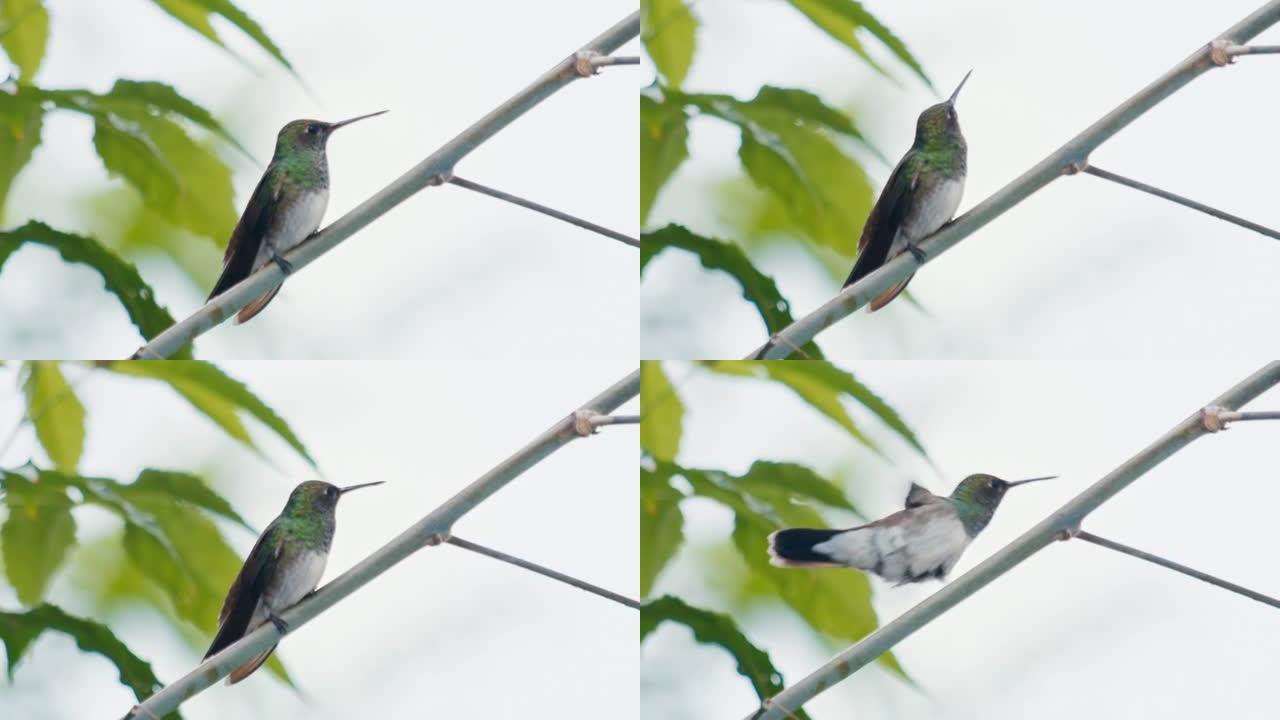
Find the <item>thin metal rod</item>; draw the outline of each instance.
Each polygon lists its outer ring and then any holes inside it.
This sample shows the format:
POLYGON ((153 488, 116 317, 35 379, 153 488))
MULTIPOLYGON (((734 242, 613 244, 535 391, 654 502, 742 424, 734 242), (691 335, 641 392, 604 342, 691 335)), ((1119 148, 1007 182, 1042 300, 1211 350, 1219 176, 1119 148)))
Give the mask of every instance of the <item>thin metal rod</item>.
POLYGON ((565 574, 502 552, 460 538, 455 535, 450 537, 446 543, 514 565, 597 595, 634 609, 640 609, 640 602, 565 574))
MULTIPOLYGON (((1213 60, 1214 42, 1202 46, 1185 59, 1014 180, 918 244, 929 262, 1073 168, 1084 165, 1092 151, 1151 109, 1199 76, 1220 65, 1213 60)), ((771 337, 764 345, 747 355, 747 359, 782 359, 826 329, 849 315, 917 270, 921 265, 912 253, 902 253, 854 284, 847 287, 816 310, 800 318, 771 337)), ((1236 43, 1245 43, 1280 20, 1280 0, 1272 0, 1218 36, 1236 43)))
POLYGON ((623 243, 637 247, 641 246, 639 240, 618 232, 543 205, 454 175, 449 181, 452 184, 532 210, 619 241, 623 243))
POLYGON ((1280 232, 1187 198, 1100 168, 1093 165, 1083 167, 1082 172, 1159 197, 1242 227, 1246 228, 1275 239, 1280 239, 1280 232))
MULTIPOLYGON (((1143 475, 1200 437, 1213 432, 1204 425, 1202 410, 1197 410, 1154 442, 1075 497, 1025 533, 915 606, 871 633, 798 682, 785 689, 747 717, 756 720, 778 720, 871 662, 917 631, 1058 539, 1064 530, 1078 528, 1086 516, 1143 475)), ((1235 410, 1280 383, 1280 361, 1273 361, 1211 401, 1211 405, 1235 410)))
POLYGON ((590 418, 590 423, 596 427, 608 425, 623 424, 639 424, 640 420, 640 415, 601 415, 590 418))
MULTIPOLYGON (((439 544, 447 538, 455 522, 526 471, 581 435, 573 427, 573 414, 558 421, 523 448, 494 467, 384 546, 280 615, 293 632, 422 548, 439 544)), ((209 687, 254 656, 278 642, 281 636, 273 623, 267 623, 201 663, 185 676, 163 688, 129 712, 126 718, 153 716, 163 717, 188 699, 209 687)), ((640 381, 637 369, 583 405, 583 410, 607 413, 638 396, 640 381)))
POLYGON ((1276 608, 1280 608, 1280 600, 1271 597, 1158 556, 1093 534, 1081 529, 1070 533, 1072 537, 1079 539, 1161 566, 1276 608))
MULTIPOLYGON (((576 69, 578 52, 568 56, 387 186, 283 256, 297 272, 424 188, 438 184, 452 172, 457 163, 494 135, 559 90, 582 77, 576 69)), ((231 317, 250 302, 282 282, 285 278, 277 263, 269 263, 225 292, 214 297, 193 314, 165 330, 136 351, 133 358, 167 358, 198 337, 231 317)), ((588 43, 582 50, 608 54, 639 35, 640 18, 637 10, 588 43)))

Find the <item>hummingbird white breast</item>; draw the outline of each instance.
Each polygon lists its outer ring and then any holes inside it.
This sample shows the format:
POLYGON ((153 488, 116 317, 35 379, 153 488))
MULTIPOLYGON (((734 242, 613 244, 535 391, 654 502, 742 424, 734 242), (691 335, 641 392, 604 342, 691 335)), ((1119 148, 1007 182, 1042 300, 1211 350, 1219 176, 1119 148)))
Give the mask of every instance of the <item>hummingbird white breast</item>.
POLYGON ((295 561, 281 564, 279 571, 270 580, 254 611, 249 627, 255 627, 267 621, 266 605, 270 606, 277 614, 294 605, 318 586, 323 574, 327 560, 327 553, 304 550, 295 561))
POLYGON ((942 578, 952 569, 971 540, 957 514, 946 499, 900 512, 886 519, 894 521, 872 523, 837 534, 813 547, 814 552, 826 555, 834 562, 872 572, 891 582, 900 583, 911 582, 933 577, 942 578))
POLYGON ((301 191, 297 199, 287 206, 280 209, 280 217, 259 247, 254 266, 255 270, 270 263, 274 252, 282 254, 294 248, 318 229, 326 212, 329 195, 329 188, 325 187, 310 191, 301 191))
POLYGON ((957 177, 944 177, 930 187, 922 188, 899 228, 890 249, 889 257, 905 252, 909 243, 914 244, 935 232, 950 220, 957 210, 962 199, 964 187, 964 174, 957 177))

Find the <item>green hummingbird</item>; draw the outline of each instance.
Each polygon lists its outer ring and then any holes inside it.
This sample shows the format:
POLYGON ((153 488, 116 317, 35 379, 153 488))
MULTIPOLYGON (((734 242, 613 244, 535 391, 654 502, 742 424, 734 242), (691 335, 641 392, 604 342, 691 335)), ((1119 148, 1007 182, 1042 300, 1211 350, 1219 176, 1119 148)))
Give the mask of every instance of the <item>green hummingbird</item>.
MULTIPOLYGON (((958 94, 970 75, 970 70, 947 100, 929 107, 919 115, 914 143, 892 172, 864 225, 858 244, 857 259, 843 287, 848 287, 904 252, 911 252, 920 263, 926 258, 916 244, 951 220, 961 201, 966 175, 967 146, 958 124, 955 103, 958 94)), ((870 311, 876 311, 891 301, 906 287, 912 276, 908 277, 869 302, 870 311)))
MULTIPOLYGON (((208 298, 216 297, 270 262, 275 262, 286 276, 292 272, 292 267, 283 257, 284 253, 300 244, 318 229, 326 209, 329 195, 329 177, 326 149, 328 138, 337 129, 363 119, 383 114, 386 110, 334 123, 303 119, 289 122, 279 131, 273 158, 256 187, 230 238, 224 257, 223 271, 208 298)), ((279 284, 241 309, 237 315, 237 323, 244 323, 263 310, 280 289, 279 284)))
MULTIPOLYGON (((334 534, 336 504, 341 496, 356 489, 382 484, 381 480, 341 488, 322 481, 305 481, 294 488, 281 515, 270 523, 254 546, 229 590, 219 615, 219 627, 205 658, 216 654, 266 622, 271 622, 283 635, 289 629, 278 613, 292 606, 308 595, 316 588, 323 573, 334 534)), ((239 682, 256 670, 273 653, 274 645, 229 673, 228 685, 239 682)))
POLYGON ((1057 476, 1041 477, 1011 482, 986 474, 973 474, 962 480, 949 497, 940 497, 913 483, 906 498, 904 509, 878 520, 848 529, 785 529, 774 532, 767 538, 771 564, 787 567, 851 567, 871 572, 899 585, 933 578, 942 579, 953 568, 968 545, 988 524, 1008 489, 1022 484, 1051 479, 1057 476))

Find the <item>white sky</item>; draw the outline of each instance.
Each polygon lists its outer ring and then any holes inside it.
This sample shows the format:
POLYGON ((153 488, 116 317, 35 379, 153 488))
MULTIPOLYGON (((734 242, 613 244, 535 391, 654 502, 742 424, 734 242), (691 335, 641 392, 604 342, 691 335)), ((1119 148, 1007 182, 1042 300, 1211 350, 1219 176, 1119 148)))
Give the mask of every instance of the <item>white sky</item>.
MULTIPOLYGON (((989 359, 1072 357, 1083 352, 1180 353, 1189 348, 1276 353, 1280 336, 1256 330, 1273 326, 1280 288, 1275 279, 1277 241, 1090 176, 1059 179, 923 269, 910 286, 929 314, 901 302, 871 316, 862 313, 819 336, 819 343, 831 358, 956 358, 989 359)), ((1258 0, 1041 3, 891 3, 873 0, 864 4, 905 40, 944 94, 972 67, 974 71, 959 100, 960 121, 969 145, 969 172, 962 212, 1006 184, 1197 48, 1260 6, 1258 0)), ((1098 149, 1092 160, 1101 167, 1186 195, 1271 227, 1279 227, 1272 160, 1280 155, 1280 138, 1275 131, 1274 56, 1257 56, 1195 81, 1098 149)), ((871 38, 865 44, 892 70, 900 85, 876 75, 842 46, 828 39, 785 3, 702 1, 694 7, 703 24, 686 90, 753 95, 762 83, 809 88, 837 107, 852 108, 863 133, 894 162, 910 146, 918 112, 937 99, 871 38)), ((764 326, 727 276, 704 271, 691 255, 672 251, 648 266, 643 287, 642 349, 646 357, 741 357, 764 341, 764 326)), ((680 221, 710 236, 727 232, 704 192, 718 181, 739 176, 737 131, 713 118, 690 122, 692 156, 661 194, 648 222, 680 221)), ((799 253, 771 250, 756 258, 801 316, 833 296, 839 283, 799 253)), ((872 159, 866 165, 877 190, 892 168, 872 159)), ((1275 29, 1259 42, 1277 42, 1275 29)))
MULTIPOLYGON (((919 686, 913 689, 873 665, 807 705, 815 718, 995 720, 1149 717, 1271 717, 1270 681, 1280 669, 1272 641, 1280 627, 1275 609, 1122 555, 1082 543, 1054 544, 903 642, 894 651, 919 686)), ((936 492, 948 492, 964 475, 983 471, 1009 478, 1056 474, 1061 478, 1009 493, 991 524, 965 553, 952 577, 958 577, 1261 365, 1238 357, 1207 362, 1122 365, 1100 360, 1053 363, 1011 362, 862 362, 854 373, 907 418, 940 470, 940 476, 855 405, 854 414, 889 450, 890 461, 879 460, 781 386, 693 372, 684 364, 668 365, 687 406, 681 464, 741 472, 756 458, 802 462, 825 473, 850 473, 853 502, 874 518, 899 509, 909 482, 917 480, 936 492)), ((1275 424, 1257 421, 1199 440, 1133 484, 1084 522, 1085 529, 1181 562, 1274 596, 1280 595, 1270 540, 1280 490, 1274 482, 1278 456, 1275 424)), ((686 631, 666 626, 653 635, 642 651, 646 719, 742 718, 752 710, 756 697, 723 652, 695 645, 686 631)), ((728 542, 733 519, 714 503, 686 502, 685 532, 690 544, 659 579, 653 593, 675 592, 714 609, 724 603, 708 585, 705 547, 728 542)), ((834 648, 816 645, 810 632, 780 605, 739 618, 750 638, 768 651, 788 682, 795 682, 831 657, 834 648)), ((936 582, 897 588, 873 579, 874 604, 883 623, 937 590, 936 582)), ((1255 410, 1280 408, 1280 391, 1273 390, 1251 405, 1255 410)))

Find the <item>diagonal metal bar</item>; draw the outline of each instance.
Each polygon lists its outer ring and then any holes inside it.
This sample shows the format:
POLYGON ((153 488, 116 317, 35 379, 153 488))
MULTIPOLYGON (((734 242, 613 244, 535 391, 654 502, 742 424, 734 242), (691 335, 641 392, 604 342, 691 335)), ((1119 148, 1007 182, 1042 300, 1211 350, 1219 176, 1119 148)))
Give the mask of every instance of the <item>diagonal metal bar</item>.
MULTIPOLYGON (((448 537, 455 522, 524 472, 581 435, 574 428, 574 417, 572 413, 553 425, 520 450, 497 465, 387 544, 294 606, 279 614, 292 631, 304 625, 409 556, 425 547, 438 545, 448 537)), ((279 641, 281 636, 273 624, 267 623, 202 663, 185 676, 160 690, 128 713, 125 718, 163 717, 187 700, 212 685, 249 659, 279 641)), ((638 395, 640 382, 638 369, 608 388, 582 406, 583 410, 608 413, 638 395)))
MULTIPOLYGON (((1213 432, 1204 425, 1202 412, 1197 410, 1161 437, 999 551, 898 617, 873 632, 806 677, 765 702, 748 720, 781 720, 814 697, 873 661, 901 641, 1061 537, 1064 531, 1079 527, 1084 518, 1129 485, 1201 436, 1213 432)), ((1211 406, 1236 409, 1280 382, 1280 360, 1263 367, 1211 402, 1211 406)))
MULTIPOLYGON (((284 258, 298 271, 421 190, 444 181, 457 163, 490 138, 557 91, 582 77, 576 72, 577 53, 567 57, 390 184, 286 254, 284 258)), ((167 358, 202 334, 225 321, 250 302, 281 282, 284 277, 278 265, 269 264, 210 301, 190 316, 168 328, 135 352, 131 359, 160 359, 167 358)), ((583 50, 607 54, 638 36, 641 22, 637 10, 587 44, 583 50)))
MULTIPOLYGON (((1203 46, 1020 176, 921 242, 919 246, 929 262, 1073 168, 1083 167, 1092 151, 1138 118, 1202 74, 1219 66, 1212 55, 1224 42, 1245 43, 1280 20, 1280 0, 1272 0, 1224 32, 1213 42, 1203 46)), ((748 355, 747 359, 783 359, 811 340, 819 333, 849 315, 918 269, 921 265, 911 253, 904 253, 844 290, 817 309, 778 332, 765 344, 748 355)))
POLYGON ((1093 534, 1083 530, 1069 531, 1071 538, 1080 539, 1114 551, 1122 553, 1180 573, 1276 608, 1280 608, 1280 600, 1263 594, 1164 558, 1093 534))
POLYGON ((514 204, 534 211, 635 247, 641 246, 639 240, 597 224, 584 220, 547 206, 468 180, 455 176, 449 179, 450 184, 514 204))
POLYGON ((1280 239, 1280 232, 1187 198, 1100 168, 1094 165, 1087 165, 1080 170, 1082 172, 1159 197, 1256 232, 1275 239, 1280 239))

